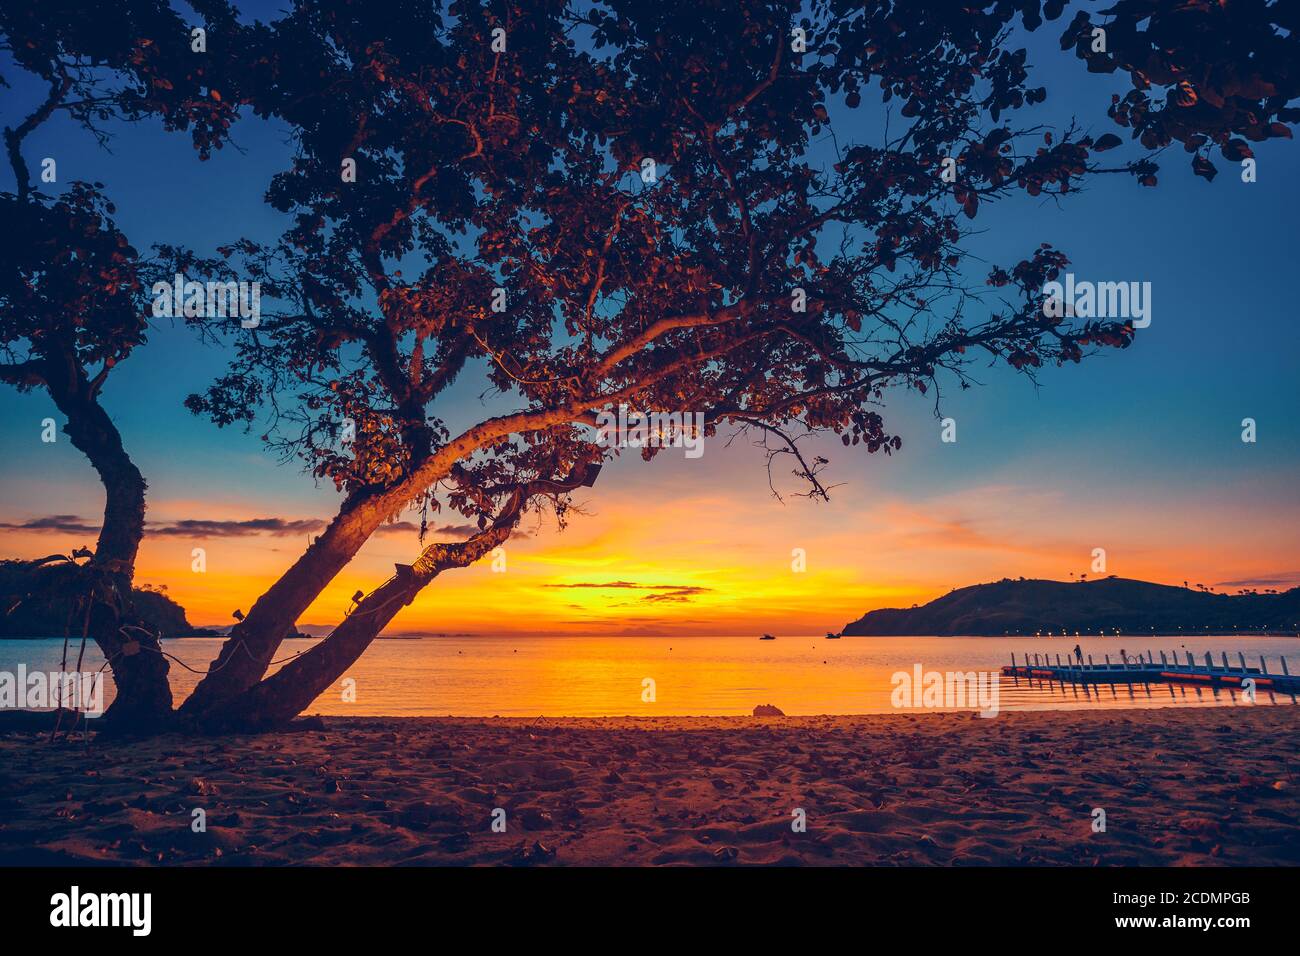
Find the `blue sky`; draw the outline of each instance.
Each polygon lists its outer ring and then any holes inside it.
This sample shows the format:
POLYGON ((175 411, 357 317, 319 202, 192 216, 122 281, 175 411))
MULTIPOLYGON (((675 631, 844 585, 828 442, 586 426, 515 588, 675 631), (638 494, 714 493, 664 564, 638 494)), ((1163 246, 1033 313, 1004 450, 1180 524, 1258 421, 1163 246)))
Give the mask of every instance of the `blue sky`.
MULTIPOLYGON (((1043 241, 1066 251, 1078 278, 1150 281, 1153 288, 1153 322, 1126 352, 1110 350, 1077 366, 1042 371, 1040 388, 1005 368, 978 373, 985 387, 945 393, 944 413, 958 420, 959 442, 942 445, 931 399, 913 394, 894 395, 885 414, 888 427, 904 438, 903 452, 888 459, 828 445, 831 480, 846 483, 829 504, 775 503, 767 495, 761 455, 742 444, 710 447, 706 472, 678 459, 618 462, 603 479, 594 504, 596 526, 624 500, 657 488, 741 496, 740 518, 781 507, 812 529, 834 529, 872 500, 896 500, 921 510, 984 488, 1008 488, 1004 511, 1022 494, 1027 517, 1046 534, 1062 510, 1101 527, 1114 520, 1117 503, 1150 515, 1156 528, 1205 525, 1207 546, 1239 529, 1224 548, 1247 552, 1256 529, 1281 522, 1295 528, 1300 451, 1296 375, 1300 338, 1295 311, 1295 224, 1300 213, 1300 154, 1289 140, 1257 145, 1258 181, 1247 185, 1225 159, 1213 184, 1194 177, 1180 147, 1163 153, 1159 188, 1143 189, 1127 176, 1094 177, 1086 190, 1060 204, 1023 195, 982 209, 967 247, 989 262, 1012 263, 1043 241), (1260 440, 1252 446, 1239 440, 1243 417, 1257 420, 1260 440), (1033 499, 1033 491, 1048 491, 1056 506, 1033 499)), ((139 249, 166 239, 205 252, 234 237, 274 238, 286 223, 261 200, 270 176, 286 165, 292 153, 285 130, 275 123, 246 117, 234 130, 234 143, 200 164, 185 135, 166 134, 152 121, 115 129, 110 153, 62 119, 44 126, 25 144, 27 158, 57 157, 61 184, 77 177, 102 181, 117 206, 119 225, 139 249)), ((220 373, 228 355, 159 319, 147 345, 114 371, 103 397, 154 495, 172 507, 241 506, 266 515, 330 515, 338 501, 332 487, 316 487, 295 463, 279 465, 252 433, 217 428, 185 411, 180 402, 220 373)), ((39 441, 40 421, 55 412, 46 396, 0 389, 0 521, 18 522, 44 514, 96 515, 102 495, 87 464, 64 440, 51 447, 39 441)), ((1075 115, 1097 134, 1114 128, 1103 112, 1117 78, 1093 75, 1055 46, 1061 20, 1041 30, 1030 42, 1032 75, 1050 91, 1034 118, 1060 127, 1075 115)), ((43 92, 5 67, 17 87, 2 98, 0 123, 11 126, 43 92)), ((470 376, 455 388, 454 400, 467 417, 477 409, 482 380, 470 376)), ((1300 575, 1300 559, 1271 541, 1273 571, 1300 575)), ((979 523, 981 506, 968 502, 960 520, 979 523)), ((858 113, 871 123, 876 101, 869 94, 858 113)), ((32 552, 43 545, 24 540, 6 551, 32 552)), ((1206 573, 1233 576, 1241 564, 1229 563, 1206 573)), ((12 189, 12 175, 2 166, 0 188, 12 189)), ((852 128, 837 124, 841 142, 852 139, 852 128)))

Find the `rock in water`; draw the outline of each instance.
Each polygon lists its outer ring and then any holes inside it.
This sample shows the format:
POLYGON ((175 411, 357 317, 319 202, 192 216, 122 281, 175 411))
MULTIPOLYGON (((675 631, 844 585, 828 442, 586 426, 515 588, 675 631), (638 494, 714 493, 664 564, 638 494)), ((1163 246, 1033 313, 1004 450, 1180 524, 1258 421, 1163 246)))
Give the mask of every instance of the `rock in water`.
POLYGON ((756 706, 753 710, 753 716, 786 716, 781 710, 773 705, 766 704, 756 706))

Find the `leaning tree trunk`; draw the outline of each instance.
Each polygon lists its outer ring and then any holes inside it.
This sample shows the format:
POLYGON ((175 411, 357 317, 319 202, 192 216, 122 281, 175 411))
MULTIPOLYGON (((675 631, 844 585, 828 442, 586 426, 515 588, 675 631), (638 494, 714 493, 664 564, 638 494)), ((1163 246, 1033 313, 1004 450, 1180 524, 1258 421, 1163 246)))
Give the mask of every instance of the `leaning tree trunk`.
MULTIPOLYGON (((229 713, 233 702, 259 682, 268 669, 278 646, 304 611, 350 561, 379 526, 413 498, 419 489, 430 487, 448 474, 454 463, 488 441, 507 435, 519 427, 534 429, 569 421, 574 415, 589 410, 594 400, 576 400, 544 413, 518 412, 483 421, 429 456, 403 480, 384 489, 359 492, 349 498, 329 526, 302 555, 254 604, 246 618, 232 629, 216 660, 179 710, 190 722, 209 714, 229 713)), ((533 482, 542 490, 572 491, 576 484, 561 485, 552 481, 533 482)), ((583 467, 577 473, 595 475, 600 470, 583 467)))
POLYGON ((194 719, 209 712, 228 711, 230 703, 261 680, 282 640, 311 603, 358 552, 372 534, 400 503, 403 493, 388 491, 377 495, 359 496, 345 503, 339 514, 293 565, 256 601, 245 618, 231 631, 218 656, 179 712, 194 719))
POLYGON ((345 673, 389 622, 440 572, 449 568, 466 566, 507 540, 517 518, 517 509, 511 509, 510 515, 462 543, 429 545, 414 564, 365 597, 328 637, 251 688, 199 717, 199 727, 210 732, 268 730, 288 723, 345 673))
POLYGON ((102 719, 112 730, 153 731, 168 723, 172 709, 172 698, 168 680, 168 663, 156 636, 140 626, 134 616, 132 594, 135 561, 144 530, 146 482, 124 448, 120 435, 73 356, 60 366, 53 361, 46 381, 53 399, 67 420, 65 430, 72 444, 87 457, 99 476, 106 493, 103 523, 94 555, 85 567, 86 628, 109 662, 117 691, 115 700, 102 719))

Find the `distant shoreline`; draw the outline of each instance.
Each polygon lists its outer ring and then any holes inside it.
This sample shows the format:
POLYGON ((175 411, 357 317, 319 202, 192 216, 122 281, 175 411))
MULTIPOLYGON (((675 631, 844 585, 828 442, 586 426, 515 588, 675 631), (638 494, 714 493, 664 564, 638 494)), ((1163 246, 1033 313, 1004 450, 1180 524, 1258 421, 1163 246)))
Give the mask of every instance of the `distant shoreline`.
MULTIPOLYGON (((843 634, 844 640, 909 637, 918 639, 991 638, 1008 641, 1068 640, 1073 641, 1122 640, 1178 638, 1193 639, 1218 638, 1229 640, 1268 637, 1300 639, 1300 631, 1214 631, 1196 632, 1179 631, 1162 633, 1138 632, 1111 634, 989 634, 975 633, 953 634, 843 634)), ((506 634, 443 633, 423 634, 379 635, 377 641, 412 641, 432 639, 501 639, 524 640, 571 637, 601 638, 610 640, 656 638, 684 640, 726 637, 748 638, 747 634, 646 634, 628 635, 558 633, 506 634)), ((223 633, 194 633, 178 635, 165 635, 160 640, 224 639, 230 635, 223 633)), ((7 641, 64 641, 64 636, 0 636, 0 643, 7 641)), ((777 636, 786 640, 825 639, 824 634, 811 632, 804 634, 793 633, 777 636)), ((327 635, 299 634, 285 637, 285 641, 320 640, 327 635)), ((81 642, 78 635, 65 638, 72 642, 81 642)))

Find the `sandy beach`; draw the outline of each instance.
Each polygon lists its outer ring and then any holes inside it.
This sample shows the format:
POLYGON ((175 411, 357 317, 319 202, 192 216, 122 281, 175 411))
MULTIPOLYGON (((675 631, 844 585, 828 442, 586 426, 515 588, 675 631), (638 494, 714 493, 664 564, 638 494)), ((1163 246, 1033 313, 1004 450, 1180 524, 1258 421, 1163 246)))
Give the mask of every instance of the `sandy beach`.
POLYGON ((27 733, 0 737, 0 864, 619 865, 724 864, 912 865, 1300 865, 1300 752, 1295 745, 1300 709, 1283 706, 1230 709, 1012 713, 989 719, 953 714, 801 718, 618 718, 590 719, 326 718, 318 729, 223 739, 169 736, 142 742, 58 742, 27 733), (1106 832, 1094 832, 1094 808, 1105 810, 1106 832), (207 832, 193 832, 196 808, 204 811, 207 832), (807 832, 794 832, 795 810, 804 812, 807 832))

